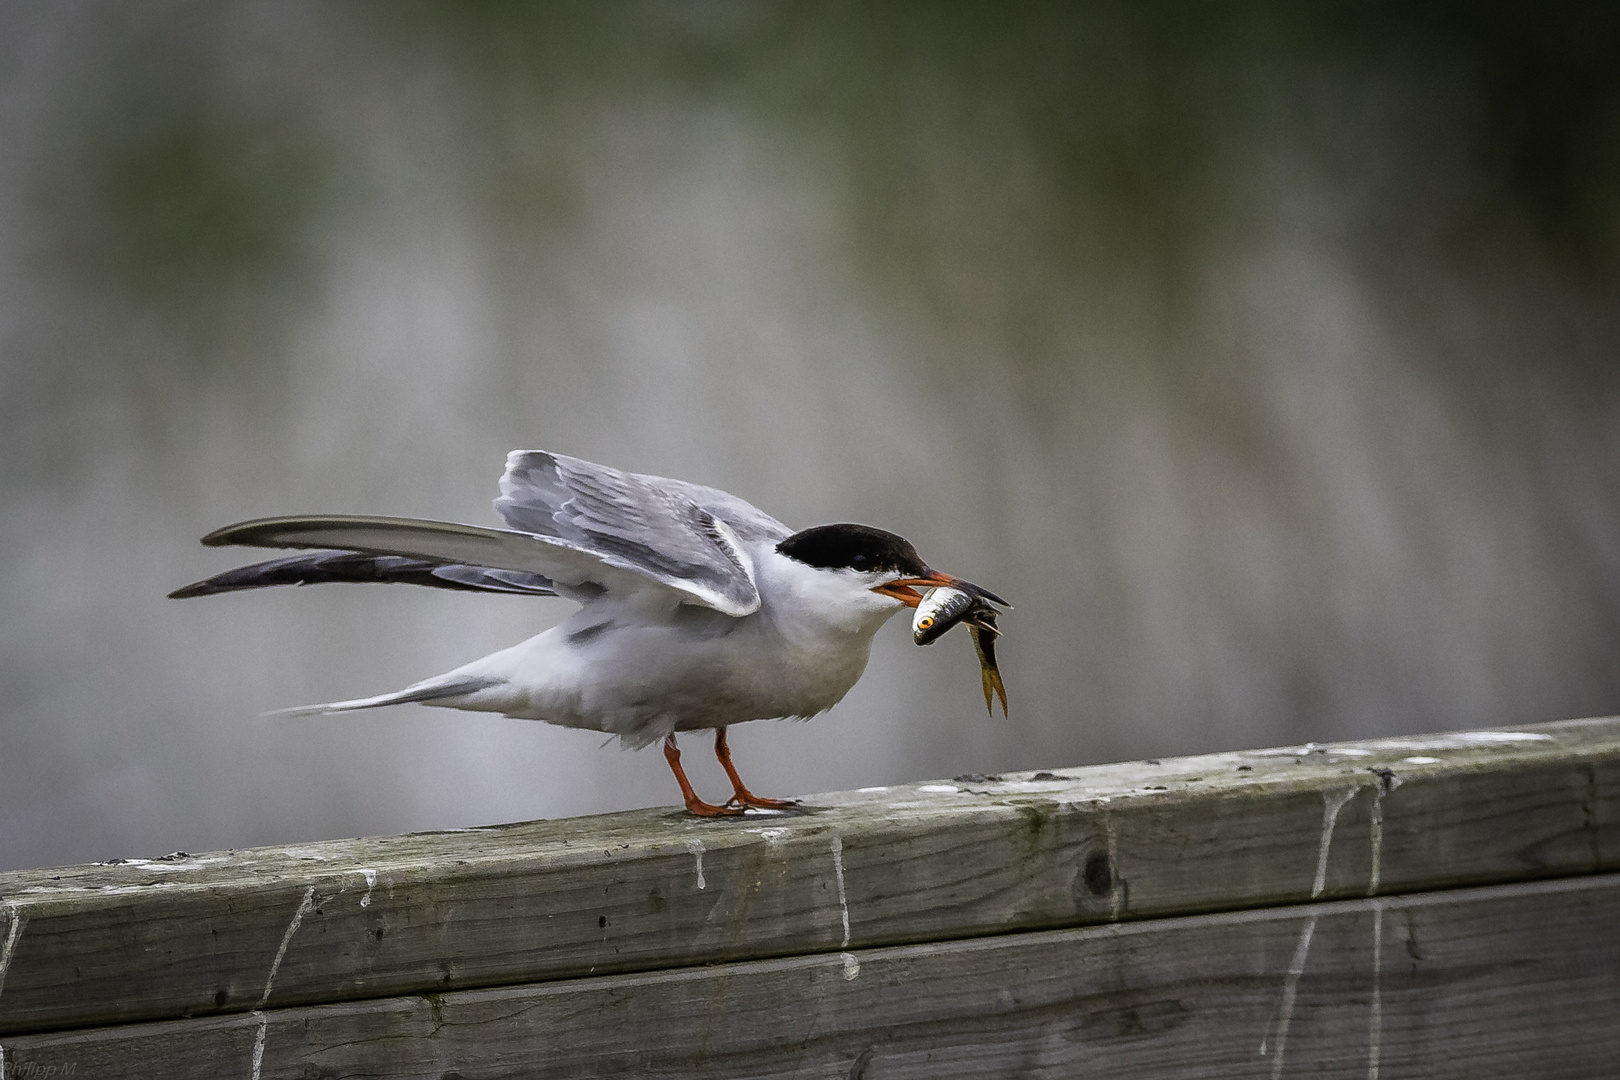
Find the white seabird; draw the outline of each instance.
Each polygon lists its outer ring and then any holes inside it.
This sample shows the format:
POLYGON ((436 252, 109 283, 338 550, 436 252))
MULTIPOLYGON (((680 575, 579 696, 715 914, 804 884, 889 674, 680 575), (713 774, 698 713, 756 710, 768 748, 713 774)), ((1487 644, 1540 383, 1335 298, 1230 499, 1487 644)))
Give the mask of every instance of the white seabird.
POLYGON ((858 523, 824 525, 796 532, 735 495, 683 481, 628 473, 561 454, 518 450, 509 455, 495 506, 507 529, 390 517, 306 516, 258 519, 220 529, 203 538, 204 545, 319 549, 226 572, 170 593, 179 599, 281 584, 401 582, 461 590, 563 596, 582 605, 568 619, 530 639, 394 693, 288 710, 301 713, 342 712, 410 702, 486 712, 609 733, 633 748, 661 741, 690 813, 709 817, 793 804, 750 794, 734 769, 725 738, 728 725, 759 719, 814 716, 839 702, 864 672, 874 635, 887 619, 921 600, 914 587, 949 586, 1006 606, 999 596, 927 566, 903 537, 858 523), (723 806, 702 802, 685 776, 675 738, 677 731, 715 730, 715 752, 735 789, 723 806))

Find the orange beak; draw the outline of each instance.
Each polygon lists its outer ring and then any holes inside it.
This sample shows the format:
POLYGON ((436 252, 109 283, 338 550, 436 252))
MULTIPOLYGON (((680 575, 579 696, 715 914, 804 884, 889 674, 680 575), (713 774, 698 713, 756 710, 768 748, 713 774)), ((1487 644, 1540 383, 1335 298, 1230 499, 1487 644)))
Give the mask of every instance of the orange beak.
POLYGON ((985 598, 1006 607, 1010 607, 1006 602, 979 586, 940 572, 929 570, 926 576, 922 577, 901 579, 874 587, 872 591, 898 600, 909 607, 915 608, 921 603, 922 596, 914 587, 926 588, 951 587, 985 598))

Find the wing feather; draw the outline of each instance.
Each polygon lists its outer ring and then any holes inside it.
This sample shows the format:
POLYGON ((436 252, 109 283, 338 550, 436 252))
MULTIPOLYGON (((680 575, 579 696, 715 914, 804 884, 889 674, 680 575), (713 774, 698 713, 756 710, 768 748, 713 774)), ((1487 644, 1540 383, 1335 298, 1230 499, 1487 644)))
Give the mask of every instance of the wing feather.
POLYGON ((760 603, 752 563, 738 531, 756 538, 779 539, 789 534, 787 528, 735 496, 682 482, 624 472, 579 459, 540 451, 517 451, 510 454, 495 508, 509 527, 595 553, 614 566, 635 571, 671 587, 716 598, 709 605, 733 615, 756 611, 760 603))
POLYGON ((456 590, 534 595, 554 595, 551 581, 539 575, 445 563, 422 558, 343 551, 319 550, 270 560, 220 573, 170 593, 170 598, 185 598, 282 585, 300 586, 325 583, 402 583, 456 590))

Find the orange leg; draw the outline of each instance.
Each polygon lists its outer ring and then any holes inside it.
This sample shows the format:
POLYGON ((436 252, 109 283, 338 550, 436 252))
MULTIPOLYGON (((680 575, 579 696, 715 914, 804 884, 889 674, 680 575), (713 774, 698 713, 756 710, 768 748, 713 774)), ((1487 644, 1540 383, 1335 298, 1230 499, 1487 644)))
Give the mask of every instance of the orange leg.
POLYGON ((716 730, 715 749, 716 756, 734 786, 734 797, 728 801, 727 806, 735 805, 740 808, 783 809, 797 805, 797 800, 782 800, 758 797, 749 792, 737 772, 732 761, 726 736, 726 727, 721 727, 716 730))
POLYGON ((704 802, 698 797, 685 774, 680 762, 681 756, 676 744, 675 736, 671 733, 664 742, 664 754, 682 791, 686 808, 693 815, 707 817, 740 815, 744 812, 742 807, 718 806, 704 802))

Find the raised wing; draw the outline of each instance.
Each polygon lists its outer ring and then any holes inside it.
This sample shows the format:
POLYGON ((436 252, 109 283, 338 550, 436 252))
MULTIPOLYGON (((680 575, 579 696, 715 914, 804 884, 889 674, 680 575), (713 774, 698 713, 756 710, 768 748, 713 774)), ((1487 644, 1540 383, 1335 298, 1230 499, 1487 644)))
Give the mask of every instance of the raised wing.
POLYGON ((668 586, 705 599, 709 605, 734 616, 757 611, 760 602, 752 562, 739 537, 776 540, 789 534, 787 528, 742 500, 718 490, 666 479, 623 472, 576 458, 539 451, 517 451, 510 454, 495 508, 509 527, 593 553, 609 566, 634 571, 668 586))

